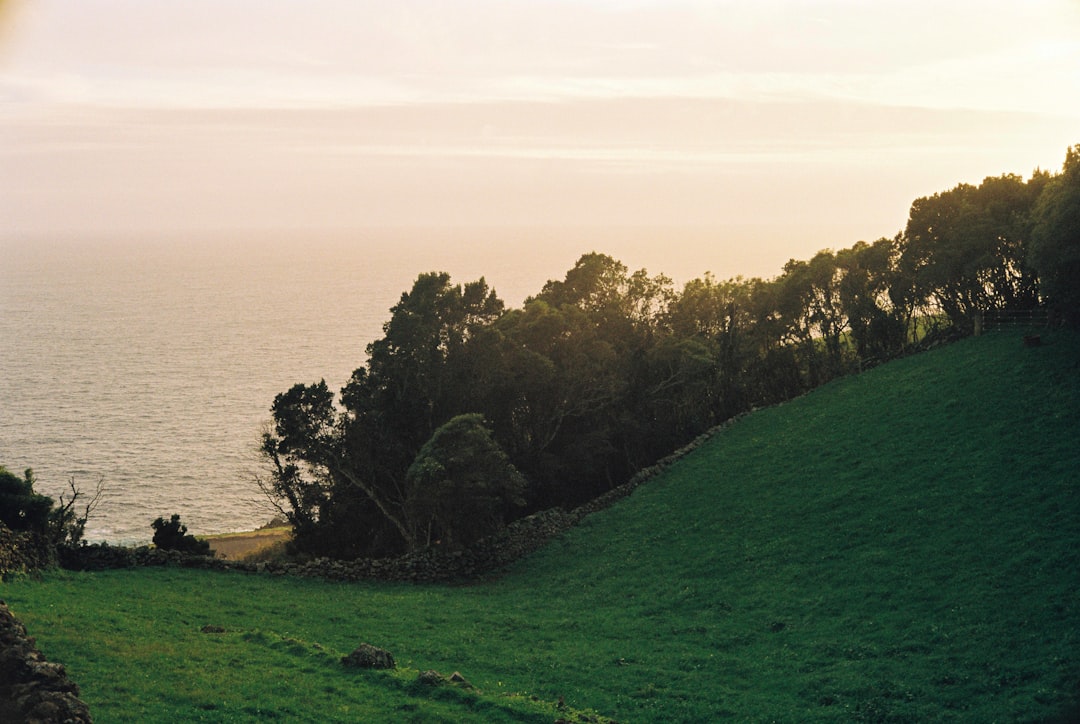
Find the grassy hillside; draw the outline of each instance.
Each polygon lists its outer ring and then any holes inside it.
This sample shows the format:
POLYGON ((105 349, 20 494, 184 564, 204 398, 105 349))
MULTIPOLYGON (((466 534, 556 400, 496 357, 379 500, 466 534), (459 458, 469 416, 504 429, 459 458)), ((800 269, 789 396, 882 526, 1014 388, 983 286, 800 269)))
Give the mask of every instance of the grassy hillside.
POLYGON ((496 579, 464 587, 341 584, 173 569, 50 574, 43 580, 3 584, 2 594, 49 657, 67 664, 99 722, 154 719, 238 721, 277 717, 291 721, 550 721, 564 712, 553 704, 562 697, 568 707, 590 708, 624 722, 742 720, 815 721, 1054 721, 1075 705, 1080 683, 1080 337, 1069 334, 1044 335, 1044 347, 1025 348, 1017 334, 999 333, 966 341, 841 380, 793 402, 748 416, 629 497, 496 579), (397 674, 344 672, 335 662, 362 640, 390 649, 406 670, 397 674), (412 680, 421 669, 459 670, 481 691, 419 688, 412 680), (200 634, 203 624, 224 626, 225 634, 200 634))

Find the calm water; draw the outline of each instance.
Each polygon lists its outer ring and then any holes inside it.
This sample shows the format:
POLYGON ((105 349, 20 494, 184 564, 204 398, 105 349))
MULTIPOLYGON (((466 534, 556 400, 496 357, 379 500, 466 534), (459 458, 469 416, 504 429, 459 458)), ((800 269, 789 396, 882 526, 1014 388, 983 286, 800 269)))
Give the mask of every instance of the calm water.
POLYGON ((484 275, 508 305, 517 306, 549 278, 560 278, 583 250, 569 245, 524 257, 517 239, 471 243, 447 235, 385 233, 309 243, 302 240, 230 239, 107 243, 79 241, 0 241, 0 463, 19 474, 28 466, 36 470, 39 491, 56 496, 72 476, 85 491, 103 476, 108 493, 88 528, 88 539, 123 543, 149 540, 151 520, 177 511, 193 533, 208 533, 250 529, 272 517, 253 480, 262 463, 255 451, 274 396, 296 383, 324 379, 336 390, 365 359, 364 346, 380 335, 389 310, 421 271, 445 270, 459 283, 484 275))
POLYGON ((194 534, 252 529, 274 515, 253 481, 263 464, 256 451, 274 396, 296 383, 324 379, 336 391, 365 360, 364 347, 379 336, 391 308, 422 271, 447 271, 458 284, 484 276, 508 306, 517 307, 549 279, 561 279, 583 252, 605 251, 633 268, 666 273, 681 283, 710 269, 722 277, 748 271, 715 265, 721 249, 707 237, 636 232, 565 234, 506 230, 454 231, 429 229, 288 237, 144 238, 123 242, 0 239, 0 464, 19 474, 28 466, 36 470, 39 491, 57 497, 72 476, 84 492, 103 476, 108 493, 88 526, 88 540, 132 543, 150 540, 152 519, 178 512, 194 534))

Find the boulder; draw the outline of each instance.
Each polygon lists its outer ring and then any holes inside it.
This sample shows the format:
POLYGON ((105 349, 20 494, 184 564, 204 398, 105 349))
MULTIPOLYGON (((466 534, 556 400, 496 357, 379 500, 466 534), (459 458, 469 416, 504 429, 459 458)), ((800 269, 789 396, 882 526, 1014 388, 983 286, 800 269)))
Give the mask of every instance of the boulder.
POLYGON ((395 663, 390 652, 366 643, 361 643, 355 650, 341 659, 342 664, 349 667, 372 669, 395 669, 395 663))
POLYGON ((445 677, 437 671, 433 670, 427 670, 418 674, 416 681, 420 684, 433 687, 440 686, 446 683, 445 677))

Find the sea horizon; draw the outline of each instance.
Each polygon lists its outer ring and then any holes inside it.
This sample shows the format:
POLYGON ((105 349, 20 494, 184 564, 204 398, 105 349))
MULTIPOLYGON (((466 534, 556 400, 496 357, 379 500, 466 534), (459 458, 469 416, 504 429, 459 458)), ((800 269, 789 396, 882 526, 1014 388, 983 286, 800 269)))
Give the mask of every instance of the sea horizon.
POLYGON ((446 270, 457 284, 483 277, 508 307, 518 307, 550 279, 561 279, 583 253, 606 252, 633 269, 652 251, 650 274, 668 274, 677 286, 713 268, 690 231, 668 230, 666 239, 687 239, 686 245, 660 239, 650 245, 647 229, 618 243, 611 230, 590 242, 588 230, 558 235, 539 230, 398 229, 328 233, 206 232, 100 237, 63 236, 9 238, 1 242, 5 267, 0 280, 0 388, 0 464, 17 474, 32 467, 41 493, 58 498, 73 480, 85 494, 103 479, 106 493, 87 526, 87 541, 132 544, 150 541, 152 519, 177 513, 195 535, 250 530, 266 523, 275 513, 254 483, 263 463, 256 451, 275 396, 297 383, 325 381, 336 392, 366 360, 365 346, 380 336, 391 309, 420 273, 446 270), (699 272, 690 273, 693 254, 702 256, 699 272))

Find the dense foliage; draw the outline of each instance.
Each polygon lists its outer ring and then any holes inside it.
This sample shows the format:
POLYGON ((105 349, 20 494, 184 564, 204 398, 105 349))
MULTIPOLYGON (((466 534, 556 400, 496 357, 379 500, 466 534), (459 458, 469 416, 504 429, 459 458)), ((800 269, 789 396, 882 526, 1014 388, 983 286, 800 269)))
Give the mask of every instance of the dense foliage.
POLYGON ((1059 307, 1074 325, 1080 324, 1080 144, 1069 149, 1062 173, 1047 182, 1045 192, 1040 195, 1034 214, 1035 222, 1031 246, 1032 264, 1039 274, 1042 292, 1049 301, 1059 307))
POLYGON ((0 464, 0 523, 13 531, 29 533, 38 538, 42 546, 51 547, 63 544, 72 545, 82 543, 87 521, 104 493, 104 480, 99 480, 92 495, 88 498, 76 484, 74 478, 70 479, 68 492, 60 494, 58 501, 34 491, 35 478, 32 469, 26 469, 21 479, 0 464))
POLYGON ((199 555, 210 555, 210 543, 187 533, 187 527, 180 520, 179 514, 173 514, 168 522, 161 517, 156 518, 151 525, 154 531, 152 541, 155 546, 164 550, 172 550, 199 555))
POLYGON ((406 474, 409 519, 418 524, 425 545, 438 540, 450 547, 470 544, 502 527, 515 509, 523 505, 526 482, 494 440, 478 414, 456 416, 439 428, 423 446, 406 474))
POLYGON ((896 236, 788 262, 774 280, 697 278, 678 290, 663 276, 648 276, 598 252, 583 255, 561 281, 550 281, 520 309, 507 309, 483 279, 460 286, 443 273, 422 274, 392 309, 382 338, 367 346, 368 363, 356 370, 337 401, 324 382, 296 386, 274 399, 272 428, 264 436, 262 449, 273 468, 262 486, 293 524, 298 550, 340 556, 390 554, 431 544, 458 545, 515 515, 555 506, 574 506, 600 494, 712 426, 748 409, 789 399, 834 378, 893 357, 931 333, 969 334, 988 311, 1053 306, 1065 318, 1077 320, 1080 243, 1080 148, 1070 148, 1062 174, 1005 175, 915 200, 905 229, 896 236), (442 427, 462 415, 472 416, 474 433, 489 432, 494 467, 474 466, 465 478, 446 477, 432 456, 442 427))
POLYGON ((34 531, 44 533, 48 525, 49 516, 54 503, 53 499, 35 492, 33 488, 34 480, 32 470, 27 469, 21 479, 0 465, 0 521, 13 531, 34 531))

